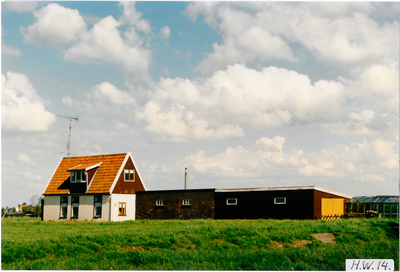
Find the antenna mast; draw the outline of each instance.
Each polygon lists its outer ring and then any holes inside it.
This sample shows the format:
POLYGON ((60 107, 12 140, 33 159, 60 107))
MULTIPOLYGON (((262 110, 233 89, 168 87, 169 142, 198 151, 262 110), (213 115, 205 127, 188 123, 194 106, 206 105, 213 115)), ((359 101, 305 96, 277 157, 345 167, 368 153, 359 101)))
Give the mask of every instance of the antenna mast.
POLYGON ((69 149, 70 151, 70 144, 71 128, 71 124, 72 120, 78 121, 80 119, 76 117, 72 117, 66 116, 57 115, 55 116, 69 119, 70 122, 69 127, 69 135, 67 145, 67 156, 68 158, 70 154, 69 149))

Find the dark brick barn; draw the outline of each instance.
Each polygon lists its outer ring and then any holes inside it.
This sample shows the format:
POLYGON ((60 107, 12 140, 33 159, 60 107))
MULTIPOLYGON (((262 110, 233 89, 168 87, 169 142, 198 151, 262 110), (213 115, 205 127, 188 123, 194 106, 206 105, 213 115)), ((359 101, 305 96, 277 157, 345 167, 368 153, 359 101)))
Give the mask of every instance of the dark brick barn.
POLYGON ((324 215, 341 214, 345 213, 344 203, 352 198, 350 196, 314 186, 303 186, 301 187, 286 187, 243 189, 201 189, 179 190, 141 191, 136 193, 137 197, 136 202, 136 219, 195 219, 200 218, 223 219, 253 219, 264 218, 287 219, 314 219, 318 216, 324 215))

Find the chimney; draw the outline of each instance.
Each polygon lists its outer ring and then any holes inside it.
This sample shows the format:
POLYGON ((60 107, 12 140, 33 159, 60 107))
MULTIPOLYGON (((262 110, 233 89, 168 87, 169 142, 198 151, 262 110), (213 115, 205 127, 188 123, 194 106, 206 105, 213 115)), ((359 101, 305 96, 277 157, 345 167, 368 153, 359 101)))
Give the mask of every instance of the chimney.
POLYGON ((187 187, 187 168, 185 168, 185 179, 184 188, 186 191, 187 187))

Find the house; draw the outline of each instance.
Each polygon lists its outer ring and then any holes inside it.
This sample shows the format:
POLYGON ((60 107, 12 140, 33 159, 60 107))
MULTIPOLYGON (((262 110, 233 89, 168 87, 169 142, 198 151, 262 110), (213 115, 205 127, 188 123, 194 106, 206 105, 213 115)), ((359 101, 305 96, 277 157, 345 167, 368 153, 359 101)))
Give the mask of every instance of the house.
POLYGON ((63 157, 59 163, 44 192, 43 213, 43 221, 56 220, 66 220, 70 219, 77 220, 116 221, 135 220, 136 204, 136 193, 140 191, 145 191, 146 189, 138 170, 130 153, 73 157, 63 157))
POLYGON ((137 219, 192 219, 201 218, 224 219, 254 219, 263 218, 286 219, 313 219, 325 215, 342 215, 345 211, 345 203, 351 199, 351 196, 329 190, 315 186, 297 186, 295 187, 278 187, 243 189, 205 189, 177 190, 145 191, 137 192, 137 219))

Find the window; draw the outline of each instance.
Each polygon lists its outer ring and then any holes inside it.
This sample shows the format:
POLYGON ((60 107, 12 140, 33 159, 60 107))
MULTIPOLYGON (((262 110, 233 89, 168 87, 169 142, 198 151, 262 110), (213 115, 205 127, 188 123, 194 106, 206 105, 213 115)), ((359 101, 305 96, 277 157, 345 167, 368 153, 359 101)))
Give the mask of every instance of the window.
POLYGON ((164 200, 156 200, 156 206, 164 206, 164 200))
POLYGON ((275 198, 274 199, 274 204, 286 204, 286 197, 277 197, 275 198))
POLYGON ((101 195, 99 196, 94 196, 94 217, 97 218, 101 218, 102 210, 102 197, 101 195))
POLYGON ((119 205, 119 211, 118 215, 121 216, 126 216, 126 203, 124 203, 120 202, 119 205))
POLYGON ((237 198, 227 198, 226 203, 228 205, 237 205, 237 198))
POLYGON ((182 205, 186 206, 190 206, 192 201, 190 200, 192 199, 185 199, 182 201, 182 205))
POLYGON ((79 197, 77 196, 71 198, 72 211, 71 218, 78 218, 79 208, 79 197))
POLYGON ((86 182, 86 172, 82 171, 73 171, 75 172, 71 172, 71 176, 70 181, 74 183, 77 182, 77 183, 80 182, 86 182))
POLYGON ((68 201, 68 197, 60 197, 60 218, 67 218, 68 201))
POLYGON ((125 169, 124 171, 125 175, 125 179, 123 180, 128 181, 134 181, 135 177, 135 170, 131 169, 125 169))

